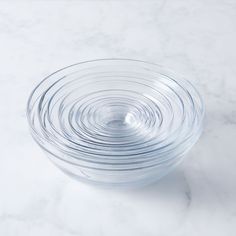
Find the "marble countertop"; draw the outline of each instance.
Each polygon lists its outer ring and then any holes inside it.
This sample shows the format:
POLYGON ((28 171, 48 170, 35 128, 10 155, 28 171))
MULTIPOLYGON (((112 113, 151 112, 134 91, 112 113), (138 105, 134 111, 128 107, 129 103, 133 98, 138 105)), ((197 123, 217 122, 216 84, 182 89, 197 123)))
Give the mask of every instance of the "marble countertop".
POLYGON ((165 236, 172 235, 183 236, 196 235, 236 236, 236 69, 236 58, 236 2, 232 0, 193 0, 153 1, 137 0, 103 1, 99 0, 79 1, 55 1, 0 1, 0 113, 0 144, 0 235, 5 236, 49 236, 96 235, 105 236, 136 235, 165 236), (31 90, 42 78, 60 68, 80 61, 107 57, 115 57, 141 59, 162 64, 184 75, 195 84, 204 98, 206 105, 206 118, 204 132, 200 140, 190 152, 182 165, 169 175, 157 183, 140 189, 120 190, 96 188, 72 180, 51 164, 29 135, 25 112, 26 102, 31 90))

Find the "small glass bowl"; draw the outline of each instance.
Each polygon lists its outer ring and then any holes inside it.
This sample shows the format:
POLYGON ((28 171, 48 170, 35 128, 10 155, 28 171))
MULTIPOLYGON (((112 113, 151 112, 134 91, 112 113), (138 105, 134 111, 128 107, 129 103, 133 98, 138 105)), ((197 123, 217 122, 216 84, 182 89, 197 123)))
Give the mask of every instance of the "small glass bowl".
POLYGON ((177 78, 175 74, 164 69, 158 65, 142 61, 126 59, 102 59, 75 64, 62 69, 52 74, 46 78, 34 89, 29 98, 27 108, 27 115, 32 136, 55 164, 68 174, 78 179, 93 183, 109 185, 118 185, 137 184, 153 182, 166 174, 182 160, 183 156, 196 142, 201 135, 204 112, 204 106, 200 95, 190 82, 181 78, 177 78))

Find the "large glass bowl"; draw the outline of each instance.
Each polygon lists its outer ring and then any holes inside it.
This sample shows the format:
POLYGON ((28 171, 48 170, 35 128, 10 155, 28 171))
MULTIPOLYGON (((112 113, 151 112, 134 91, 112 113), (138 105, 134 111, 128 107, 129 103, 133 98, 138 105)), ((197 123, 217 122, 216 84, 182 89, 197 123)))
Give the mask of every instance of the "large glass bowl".
POLYGON ((109 185, 122 185, 153 182, 166 174, 182 160, 183 156, 196 142, 201 134, 204 109, 202 100, 198 92, 189 81, 180 78, 158 65, 137 60, 121 59, 102 59, 75 64, 62 69, 45 78, 33 91, 28 101, 27 114, 32 136, 55 164, 68 174, 78 179, 93 183, 109 185))

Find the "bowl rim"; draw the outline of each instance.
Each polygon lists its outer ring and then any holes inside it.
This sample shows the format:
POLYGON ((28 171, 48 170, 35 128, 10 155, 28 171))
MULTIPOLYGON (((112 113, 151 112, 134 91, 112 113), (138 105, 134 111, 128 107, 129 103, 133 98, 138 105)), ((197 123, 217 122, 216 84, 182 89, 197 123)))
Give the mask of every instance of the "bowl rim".
POLYGON ((29 118, 30 110, 29 112, 30 103, 35 92, 39 87, 42 83, 43 83, 48 79, 54 75, 69 68, 83 64, 91 63, 95 62, 104 61, 126 61, 142 63, 149 65, 155 66, 160 68, 164 70, 168 73, 176 75, 178 78, 178 80, 183 80, 188 82, 193 88, 198 95, 199 98, 201 103, 202 117, 202 119, 205 115, 205 110, 206 110, 204 102, 202 97, 198 90, 196 88, 194 84, 188 80, 183 76, 176 72, 175 72, 167 67, 164 66, 160 64, 143 60, 126 58, 114 58, 110 57, 112 58, 107 58, 93 59, 79 62, 75 63, 69 65, 59 69, 50 74, 42 79, 34 88, 31 92, 27 100, 26 111, 27 118, 30 125, 31 125, 31 123, 29 118))

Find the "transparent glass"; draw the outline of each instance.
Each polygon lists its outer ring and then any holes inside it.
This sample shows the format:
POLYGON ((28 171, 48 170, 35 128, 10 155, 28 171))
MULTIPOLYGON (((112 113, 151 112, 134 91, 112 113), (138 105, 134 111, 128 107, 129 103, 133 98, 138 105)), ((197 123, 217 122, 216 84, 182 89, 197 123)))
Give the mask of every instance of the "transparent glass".
POLYGON ((52 161, 66 173, 78 179, 93 183, 109 185, 121 185, 147 183, 154 181, 165 175, 182 160, 183 155, 195 144, 201 134, 204 109, 201 97, 191 83, 162 68, 158 65, 137 60, 121 59, 103 59, 78 63, 62 69, 45 78, 33 91, 28 101, 27 114, 32 136, 47 154, 52 161))

